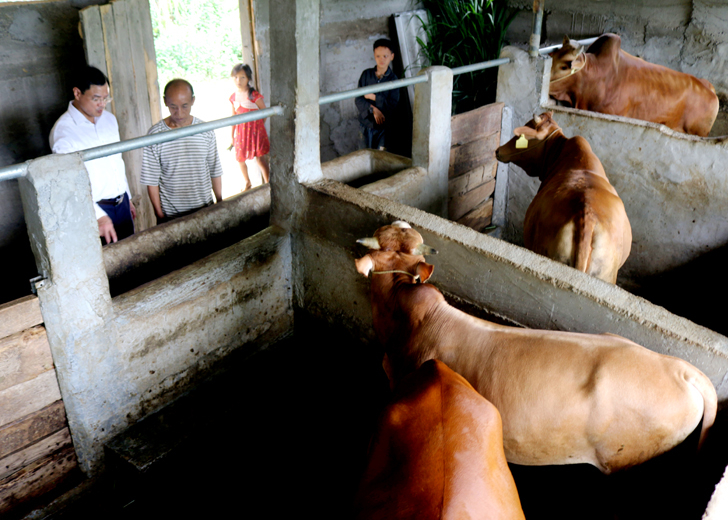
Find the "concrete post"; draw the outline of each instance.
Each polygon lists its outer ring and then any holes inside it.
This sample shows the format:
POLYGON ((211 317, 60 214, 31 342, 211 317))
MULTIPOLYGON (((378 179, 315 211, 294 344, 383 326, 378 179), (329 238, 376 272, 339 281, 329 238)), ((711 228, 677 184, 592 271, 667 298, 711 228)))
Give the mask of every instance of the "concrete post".
POLYGON ((320 162, 319 135, 319 4, 318 0, 270 0, 270 12, 283 13, 270 27, 271 43, 271 104, 283 104, 285 115, 271 117, 271 224, 290 230, 296 219, 296 212, 302 210, 302 194, 298 182, 314 182, 323 178, 320 162))
MULTIPOLYGON (((530 57, 526 52, 511 46, 502 49, 500 57, 512 59, 510 63, 499 67, 496 101, 505 103, 506 109, 511 108, 511 123, 513 129, 522 126, 536 115, 545 112, 548 99, 551 59, 547 56, 530 57)), ((518 167, 511 163, 507 165, 499 165, 497 176, 494 206, 494 223, 499 226, 500 238, 519 245, 523 244, 523 219, 528 206, 538 190, 540 183, 539 179, 529 177, 518 167), (529 195, 515 200, 512 193, 521 193, 523 189, 529 195), (507 170, 507 174, 502 176, 503 169, 507 170)), ((512 130, 508 130, 508 135, 501 134, 502 140, 508 141, 512 136, 512 130)))
MULTIPOLYGON (((96 388, 96 377, 107 375, 98 366, 116 363, 105 355, 113 347, 106 324, 113 312, 94 212, 88 175, 79 154, 45 156, 30 163, 27 176, 18 181, 30 240, 39 271, 45 279, 38 286, 39 301, 75 447, 81 469, 91 475, 102 456, 102 446, 93 444, 92 419, 97 415, 91 402, 101 400, 98 395, 117 390, 113 378, 96 388)), ((114 408, 113 400, 107 400, 103 406, 114 408)))
POLYGON ((412 158, 413 166, 423 167, 428 173, 428 181, 422 188, 423 192, 428 193, 430 198, 426 210, 447 219, 448 187, 448 176, 451 142, 451 103, 453 75, 450 68, 437 66, 426 69, 421 73, 428 75, 428 82, 416 84, 413 120, 413 135, 412 158))

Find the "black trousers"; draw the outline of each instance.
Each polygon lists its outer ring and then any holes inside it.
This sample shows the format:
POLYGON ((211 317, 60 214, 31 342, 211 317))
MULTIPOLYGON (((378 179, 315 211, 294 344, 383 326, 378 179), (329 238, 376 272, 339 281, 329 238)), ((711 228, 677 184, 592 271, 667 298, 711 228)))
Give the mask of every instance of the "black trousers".
MULTIPOLYGON (((101 208, 112 220, 117 236, 118 241, 130 236, 134 233, 134 225, 130 207, 130 201, 128 196, 125 192, 122 202, 117 205, 111 204, 106 204, 98 203, 101 208)), ((103 245, 107 245, 105 239, 100 237, 103 245)))

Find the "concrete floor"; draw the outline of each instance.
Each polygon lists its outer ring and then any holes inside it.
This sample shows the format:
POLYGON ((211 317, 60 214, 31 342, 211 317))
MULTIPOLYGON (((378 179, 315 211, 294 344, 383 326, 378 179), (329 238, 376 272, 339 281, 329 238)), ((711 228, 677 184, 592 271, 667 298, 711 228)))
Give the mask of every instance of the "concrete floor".
MULTIPOLYGON (((296 334, 270 349, 246 358, 239 356, 226 360, 225 372, 138 425, 148 425, 114 446, 116 451, 109 454, 110 471, 105 479, 77 493, 75 499, 32 515, 33 520, 177 518, 294 518, 305 514, 334 519, 349 517, 354 492, 364 466, 369 436, 377 414, 388 397, 388 383, 380 368, 381 354, 354 341, 345 334, 297 315, 296 334), (149 446, 160 452, 170 452, 165 456, 138 449, 145 434, 150 436, 149 446), (148 465, 144 472, 134 472, 128 460, 148 465)), ((698 462, 691 455, 697 441, 692 437, 672 453, 627 472, 607 477, 591 466, 529 467, 511 466, 527 519, 699 519, 728 460, 724 442, 727 421, 724 414, 698 462)))

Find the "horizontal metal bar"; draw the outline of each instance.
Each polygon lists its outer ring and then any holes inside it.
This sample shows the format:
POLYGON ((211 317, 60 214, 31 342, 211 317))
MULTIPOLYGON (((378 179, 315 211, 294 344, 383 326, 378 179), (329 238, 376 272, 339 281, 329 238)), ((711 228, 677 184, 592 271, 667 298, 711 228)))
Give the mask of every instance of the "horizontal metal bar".
POLYGON ((485 69, 495 67, 509 63, 512 60, 509 58, 501 58, 497 59, 488 61, 474 64, 458 67, 452 69, 453 75, 457 75, 461 74, 485 69))
MULTIPOLYGON (((225 118, 177 129, 118 142, 80 151, 83 161, 88 161, 140 148, 154 144, 162 143, 224 127, 262 119, 275 115, 283 115, 283 107, 279 105, 265 109, 257 110, 225 118)), ((27 162, 0 168, 0 182, 19 178, 26 175, 28 166, 27 162)))
POLYGON ((25 176, 27 172, 28 163, 24 162, 1 168, 0 169, 0 182, 19 178, 25 176))
POLYGON ((265 118, 270 116, 283 114, 283 107, 279 105, 270 108, 253 111, 225 118, 149 135, 89 149, 82 151, 82 160, 87 161, 152 145, 162 143, 224 127, 243 123, 265 118))
MULTIPOLYGON (((539 49, 539 54, 544 55, 542 54, 547 54, 553 51, 561 48, 564 44, 555 45, 539 49)), ((591 38, 582 40, 578 40, 578 43, 584 46, 588 46, 595 42, 599 37, 595 37, 591 38)))
POLYGON ((365 95, 371 93, 375 93, 394 89, 428 81, 428 76, 424 74, 408 78, 386 82, 355 89, 326 95, 319 98, 319 105, 321 105, 365 95))

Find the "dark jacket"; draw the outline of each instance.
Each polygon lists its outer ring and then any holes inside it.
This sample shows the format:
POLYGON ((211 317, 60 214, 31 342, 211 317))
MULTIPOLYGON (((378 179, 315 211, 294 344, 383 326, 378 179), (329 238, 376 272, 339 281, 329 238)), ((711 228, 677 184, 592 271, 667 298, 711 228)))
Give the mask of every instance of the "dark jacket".
MULTIPOLYGON (((399 89, 392 90, 376 93, 376 101, 372 101, 360 96, 355 98, 359 120, 362 125, 367 128, 383 129, 391 120, 390 118, 394 116, 394 110, 399 100, 399 89), (372 106, 376 106, 383 114, 385 118, 385 125, 376 125, 373 113, 371 109, 372 106)), ((359 88, 398 79, 390 67, 381 79, 376 78, 376 66, 372 68, 364 70, 360 77, 358 84, 359 88)))

